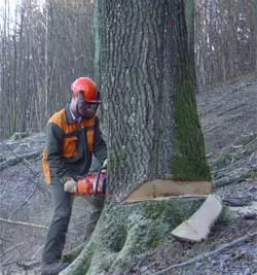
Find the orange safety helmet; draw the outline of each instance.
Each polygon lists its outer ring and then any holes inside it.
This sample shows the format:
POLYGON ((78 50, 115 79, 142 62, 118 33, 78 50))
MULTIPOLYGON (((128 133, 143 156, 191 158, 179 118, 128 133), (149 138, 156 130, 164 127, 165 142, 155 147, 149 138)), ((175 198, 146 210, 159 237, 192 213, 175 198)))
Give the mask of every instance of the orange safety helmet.
POLYGON ((97 103, 99 102, 99 95, 96 84, 95 83, 91 78, 87 77, 82 77, 78 78, 72 83, 71 88, 73 95, 73 96, 77 96, 80 92, 86 102, 97 103))

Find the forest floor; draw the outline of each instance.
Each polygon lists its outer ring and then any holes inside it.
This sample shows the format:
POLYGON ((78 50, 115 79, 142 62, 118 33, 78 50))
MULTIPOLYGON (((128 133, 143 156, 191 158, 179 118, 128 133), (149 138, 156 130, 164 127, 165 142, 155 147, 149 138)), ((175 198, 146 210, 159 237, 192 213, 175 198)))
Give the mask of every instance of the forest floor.
MULTIPOLYGON (((219 222, 214 226, 208 239, 200 243, 194 244, 176 240, 171 237, 161 246, 138 259, 138 264, 131 271, 125 271, 120 275, 156 275, 160 274, 207 275, 227 274, 232 275, 257 275, 257 114, 257 81, 245 80, 240 82, 228 84, 213 89, 209 88, 197 94, 198 107, 206 144, 206 149, 213 176, 214 192, 221 196, 225 204, 229 205, 229 217, 226 222, 219 222)), ((39 263, 47 227, 51 218, 51 199, 42 178, 39 151, 43 148, 45 140, 43 134, 39 133, 19 140, 11 139, 0 142, 0 275, 26 275, 39 274, 39 263), (22 156, 30 153, 30 159, 24 160, 22 156)), ((83 228, 88 216, 90 209, 85 199, 78 198, 75 202, 65 249, 67 251, 73 248, 83 240, 84 235, 83 228)))

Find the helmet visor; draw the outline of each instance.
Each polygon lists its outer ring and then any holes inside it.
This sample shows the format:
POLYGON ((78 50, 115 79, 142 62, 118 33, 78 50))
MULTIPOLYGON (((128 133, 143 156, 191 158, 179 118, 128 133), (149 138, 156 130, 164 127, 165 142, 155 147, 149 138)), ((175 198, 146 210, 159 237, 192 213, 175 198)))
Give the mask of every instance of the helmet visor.
POLYGON ((99 100, 94 102, 89 102, 84 100, 82 93, 79 93, 79 95, 77 105, 77 111, 80 116, 85 119, 87 119, 91 118, 96 114, 99 104, 99 100))

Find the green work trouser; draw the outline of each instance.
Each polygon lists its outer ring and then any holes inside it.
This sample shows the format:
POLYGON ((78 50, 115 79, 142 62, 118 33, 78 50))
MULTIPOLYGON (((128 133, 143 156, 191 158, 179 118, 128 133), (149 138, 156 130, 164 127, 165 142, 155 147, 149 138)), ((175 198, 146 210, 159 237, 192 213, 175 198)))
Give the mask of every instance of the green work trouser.
POLYGON ((99 197, 94 196, 90 197, 86 197, 90 204, 92 205, 93 209, 90 214, 89 219, 86 225, 85 235, 84 240, 88 239, 93 231, 97 223, 102 211, 104 204, 104 199, 103 197, 99 197))
MULTIPOLYGON (((42 264, 48 264, 53 263, 61 260, 62 253, 65 245, 66 237, 67 232, 72 211, 73 196, 68 193, 64 191, 63 186, 60 182, 56 182, 49 185, 50 190, 53 202, 54 202, 54 211, 52 220, 49 228, 47 234, 42 256, 42 264)), ((89 199, 89 200, 93 207, 93 210, 89 218, 89 220, 86 226, 85 233, 86 234, 85 239, 89 237, 89 236, 93 231, 101 213, 104 203, 104 199, 95 197, 89 199)))

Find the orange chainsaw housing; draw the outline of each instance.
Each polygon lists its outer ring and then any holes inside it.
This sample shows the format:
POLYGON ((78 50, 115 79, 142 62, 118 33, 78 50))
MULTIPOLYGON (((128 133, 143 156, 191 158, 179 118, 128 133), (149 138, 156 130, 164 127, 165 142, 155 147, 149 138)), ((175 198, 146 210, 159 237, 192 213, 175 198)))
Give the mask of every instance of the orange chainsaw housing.
POLYGON ((106 172, 93 172, 82 178, 77 181, 77 194, 75 195, 86 195, 90 196, 94 195, 99 196, 104 196, 106 192, 106 172))

